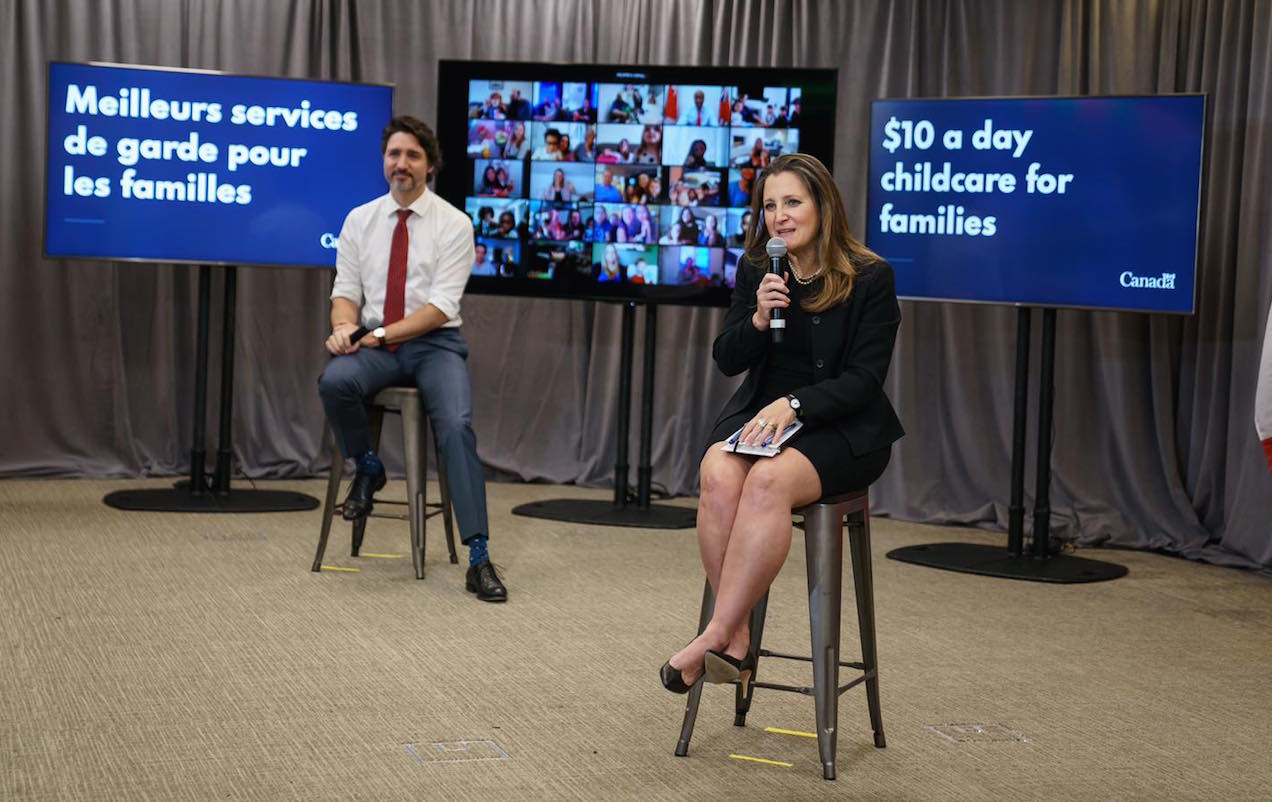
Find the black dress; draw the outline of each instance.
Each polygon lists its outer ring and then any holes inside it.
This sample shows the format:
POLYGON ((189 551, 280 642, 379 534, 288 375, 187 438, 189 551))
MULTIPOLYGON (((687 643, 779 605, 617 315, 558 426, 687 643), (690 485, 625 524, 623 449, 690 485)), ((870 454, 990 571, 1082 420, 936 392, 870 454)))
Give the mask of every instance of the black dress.
MULTIPOLYGON (((761 382, 752 400, 743 409, 720 420, 712 430, 709 441, 716 448, 768 404, 789 394, 800 395, 799 390, 815 383, 813 339, 821 323, 821 316, 810 314, 802 308, 802 302, 819 288, 820 281, 805 286, 792 278, 788 282, 790 305, 783 310, 786 326, 782 344, 769 344, 760 369, 761 382)), ((879 478, 889 462, 891 448, 879 448, 858 456, 854 454, 846 435, 834 426, 806 424, 783 446, 800 452, 811 462, 821 481, 823 495, 839 494, 867 487, 879 478)))

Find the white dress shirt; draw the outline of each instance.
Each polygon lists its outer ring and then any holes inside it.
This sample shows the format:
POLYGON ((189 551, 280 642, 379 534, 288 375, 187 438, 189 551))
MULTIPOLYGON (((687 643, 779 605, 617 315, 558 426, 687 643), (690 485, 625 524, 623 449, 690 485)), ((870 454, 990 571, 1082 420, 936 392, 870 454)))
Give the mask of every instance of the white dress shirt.
MULTIPOLYGON (((427 189, 409 208, 412 212, 407 221, 409 243, 404 314, 408 316, 425 305, 432 304, 447 316, 445 327, 461 326, 460 303, 475 257, 472 221, 468 215, 427 189)), ((360 307, 360 321, 365 325, 372 321, 382 321, 393 233, 398 221, 398 205, 390 193, 351 210, 346 218, 339 237, 336 272, 331 298, 345 298, 360 307)))
POLYGON ((681 125, 708 126, 717 126, 710 104, 705 101, 699 115, 699 110, 691 99, 688 109, 682 113, 681 125))

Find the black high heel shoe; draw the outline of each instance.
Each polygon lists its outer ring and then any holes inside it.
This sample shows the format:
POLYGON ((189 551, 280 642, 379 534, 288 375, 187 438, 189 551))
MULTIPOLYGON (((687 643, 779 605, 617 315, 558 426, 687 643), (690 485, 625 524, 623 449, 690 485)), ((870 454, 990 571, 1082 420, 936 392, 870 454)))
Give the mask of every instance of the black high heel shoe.
POLYGON ((668 691, 679 694, 686 694, 694 685, 685 683, 681 670, 671 667, 668 660, 660 669, 660 678, 663 685, 668 691))
POLYGON ((723 684, 738 682, 745 697, 749 683, 754 673, 756 661, 755 656, 748 652, 744 658, 739 659, 714 650, 708 650, 705 659, 705 676, 708 682, 723 684))

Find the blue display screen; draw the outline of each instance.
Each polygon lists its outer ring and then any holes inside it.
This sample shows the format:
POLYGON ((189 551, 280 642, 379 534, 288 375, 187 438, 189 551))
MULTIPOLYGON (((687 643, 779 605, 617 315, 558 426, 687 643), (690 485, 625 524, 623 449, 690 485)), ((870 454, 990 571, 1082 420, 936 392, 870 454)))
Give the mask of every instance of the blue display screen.
POLYGON ((1138 97, 877 100, 872 105, 867 244, 894 266, 900 296, 915 299, 1193 313, 1204 120, 1204 95, 1138 97))
POLYGON ((380 132, 392 115, 392 88, 387 86, 226 75, 206 72, 52 62, 49 66, 45 225, 45 254, 50 257, 209 263, 333 267, 339 229, 348 210, 386 191, 380 152, 380 132))

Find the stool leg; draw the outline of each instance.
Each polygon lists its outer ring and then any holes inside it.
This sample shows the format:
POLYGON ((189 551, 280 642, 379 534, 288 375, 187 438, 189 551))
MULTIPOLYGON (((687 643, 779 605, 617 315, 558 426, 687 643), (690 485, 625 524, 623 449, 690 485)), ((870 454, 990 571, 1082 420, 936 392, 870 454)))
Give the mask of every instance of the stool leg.
POLYGON ((450 564, 458 564, 453 528, 453 522, 450 492, 446 469, 439 447, 434 440, 438 474, 440 500, 444 526, 449 555, 450 564))
POLYGON ((424 442, 427 432, 427 423, 420 404, 403 404, 401 412, 407 488, 409 525, 411 538, 411 553, 416 579, 424 579, 426 501, 425 496, 425 483, 428 457, 424 442))
MULTIPOLYGON (((675 755, 682 757, 687 755, 689 743, 692 736, 704 684, 700 679, 687 694, 686 708, 679 740, 675 750, 675 755)), ((714 610, 714 595, 708 582, 704 581, 704 590, 699 623, 698 634, 702 633, 710 621, 714 610)))
POLYGON ((343 472, 344 460, 335 441, 334 436, 328 428, 326 440, 329 447, 331 458, 330 473, 323 510, 319 541, 311 571, 319 572, 326 547, 336 506, 339 488, 343 472))
POLYGON ((358 557, 364 537, 366 525, 366 516, 354 522, 352 526, 351 553, 351 557, 358 557))
MULTIPOLYGON (((383 419, 383 409, 372 406, 368 411, 369 438, 378 452, 383 419)), ((358 557, 363 540, 368 516, 365 516, 353 523, 352 530, 351 557, 358 557)))
POLYGON ((745 726, 745 720, 753 699, 756 677, 758 673, 758 663, 769 592, 767 590, 751 611, 749 624, 750 628, 750 641, 748 649, 749 653, 756 656, 756 661, 750 682, 744 695, 740 681, 735 690, 735 716, 734 725, 740 727, 745 726))
POLYGON ((879 689, 871 557, 868 513, 853 515, 849 522, 850 551, 853 569, 855 592, 867 699, 875 746, 883 749, 886 745, 882 721, 879 689))
POLYGON ((825 505, 817 504, 805 514, 806 561, 807 565, 817 741, 825 780, 834 780, 838 705, 840 613, 841 596, 843 505, 825 505))

